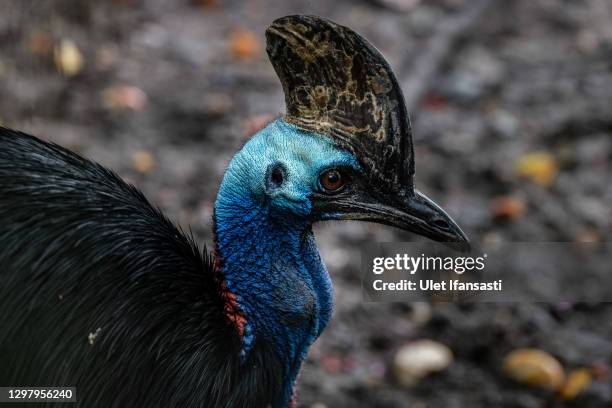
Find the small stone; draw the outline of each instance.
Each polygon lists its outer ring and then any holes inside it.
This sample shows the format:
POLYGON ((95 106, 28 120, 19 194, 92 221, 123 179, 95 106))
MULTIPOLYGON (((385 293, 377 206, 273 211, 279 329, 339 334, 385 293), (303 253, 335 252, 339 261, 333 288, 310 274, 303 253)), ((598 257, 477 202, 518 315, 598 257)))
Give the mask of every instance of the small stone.
POLYGON ((496 110, 491 117, 491 126, 494 132, 500 136, 506 138, 511 138, 517 136, 519 131, 519 122, 517 118, 512 114, 504 110, 496 110))
POLYGON ((132 164, 135 170, 141 173, 145 174, 151 172, 155 165, 155 161, 154 157, 150 152, 146 151, 136 151, 132 156, 132 164))
POLYGON ((568 375, 566 382, 560 390, 560 395, 563 399, 568 400, 572 400, 579 394, 585 390, 589 387, 592 381, 592 377, 590 371, 585 368, 574 370, 568 375))
POLYGON ((140 88, 128 85, 123 85, 119 86, 114 86, 107 89, 103 92, 103 102, 106 107, 113 110, 127 110, 140 111, 144 109, 147 103, 147 95, 140 88))
POLYGON ((76 44, 71 39, 62 39, 59 44, 55 49, 54 56, 56 66, 58 70, 67 77, 71 77, 76 75, 81 71, 84 64, 84 59, 81 52, 76 44))
POLYGON ((515 169, 518 176, 529 179, 537 184, 544 186, 550 186, 556 178, 558 168, 556 160, 551 154, 544 152, 534 152, 525 154, 517 160, 515 169))
POLYGON ((101 69, 108 69, 114 66, 118 62, 119 58, 119 51, 117 47, 113 45, 108 44, 100 47, 96 52, 96 66, 101 69))
POLYGON ((580 31, 577 35, 576 39, 576 43, 579 50, 586 54, 591 54, 597 50, 600 45, 600 41, 598 37, 597 33, 589 29, 585 29, 580 31))
POLYGON ((532 348, 516 349, 506 356, 504 363, 504 370, 508 376, 517 382, 535 387, 557 390, 563 385, 565 378, 564 369, 556 358, 544 351, 532 348))
POLYGON ((423 339, 407 344, 400 348, 394 357, 393 366, 394 375, 399 384, 405 387, 411 387, 417 384, 423 378, 432 373, 444 371, 453 363, 453 356, 452 351, 446 346, 433 340, 423 339))

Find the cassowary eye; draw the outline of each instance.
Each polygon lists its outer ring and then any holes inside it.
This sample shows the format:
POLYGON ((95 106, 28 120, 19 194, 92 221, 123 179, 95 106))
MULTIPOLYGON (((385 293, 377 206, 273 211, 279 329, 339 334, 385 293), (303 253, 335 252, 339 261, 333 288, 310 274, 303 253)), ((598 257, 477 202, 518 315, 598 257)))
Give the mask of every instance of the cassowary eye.
POLYGON ((324 172, 320 177, 320 185, 324 188, 326 192, 333 192, 337 191, 345 185, 345 179, 340 171, 336 169, 332 169, 324 172))

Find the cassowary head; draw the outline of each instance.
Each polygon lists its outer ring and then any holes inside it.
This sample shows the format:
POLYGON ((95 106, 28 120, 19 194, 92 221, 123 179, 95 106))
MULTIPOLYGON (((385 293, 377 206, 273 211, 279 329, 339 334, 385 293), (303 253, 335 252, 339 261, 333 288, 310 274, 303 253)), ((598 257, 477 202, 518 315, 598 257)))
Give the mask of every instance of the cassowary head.
POLYGON ((285 380, 282 394, 273 406, 285 406, 292 394, 294 381, 310 344, 320 335, 331 317, 333 298, 331 281, 318 253, 311 227, 314 222, 325 220, 366 220, 391 225, 423 235, 438 241, 467 243, 467 238, 453 220, 438 206, 413 188, 414 162, 410 125, 401 91, 389 66, 377 50, 352 30, 317 17, 305 16, 290 16, 276 20, 267 30, 268 55, 283 85, 287 108, 285 116, 271 123, 252 137, 233 158, 224 176, 215 206, 216 254, 231 301, 240 310, 241 318, 234 318, 242 341, 241 356, 247 360, 258 344, 271 344, 285 367, 285 380))
POLYGON ((232 163, 235 186, 240 184, 260 200, 284 215, 290 214, 311 222, 323 220, 364 220, 395 226, 438 241, 467 243, 467 238, 456 223, 437 204, 413 188, 414 158, 410 124, 401 90, 391 69, 381 54, 362 37, 350 29, 318 17, 306 16, 288 16, 275 21, 266 31, 268 55, 281 81, 285 95, 287 110, 285 117, 273 122, 253 137, 232 163))

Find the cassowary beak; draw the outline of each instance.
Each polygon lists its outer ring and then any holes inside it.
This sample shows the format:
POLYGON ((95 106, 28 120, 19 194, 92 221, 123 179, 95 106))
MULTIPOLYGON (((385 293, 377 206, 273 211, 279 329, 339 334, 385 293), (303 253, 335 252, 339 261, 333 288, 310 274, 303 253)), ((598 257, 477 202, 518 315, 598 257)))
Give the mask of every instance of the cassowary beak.
POLYGON ((421 235, 436 241, 447 243, 458 243, 454 248, 467 251, 470 247, 468 238, 455 221, 441 208, 425 195, 417 191, 406 195, 393 193, 370 191, 359 189, 360 191, 327 199, 321 197, 314 202, 314 209, 317 213, 322 215, 321 219, 358 220, 374 222, 395 227, 421 235))
POLYGON ((370 205, 368 209, 373 221, 392 226, 418 234, 439 242, 452 242, 461 243, 461 249, 469 250, 469 241, 467 237, 455 221, 439 206, 425 195, 415 190, 413 195, 394 199, 388 196, 378 204, 370 205), (390 204, 383 204, 386 200, 390 204))

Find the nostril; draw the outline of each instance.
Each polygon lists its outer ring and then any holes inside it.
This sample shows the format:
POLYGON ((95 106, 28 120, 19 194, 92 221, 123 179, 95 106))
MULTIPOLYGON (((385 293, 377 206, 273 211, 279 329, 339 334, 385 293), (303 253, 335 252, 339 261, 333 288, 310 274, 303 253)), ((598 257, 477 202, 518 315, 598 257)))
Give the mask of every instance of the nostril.
POLYGON ((449 223, 442 219, 437 219, 432 223, 438 227, 442 229, 448 230, 449 228, 449 223))

